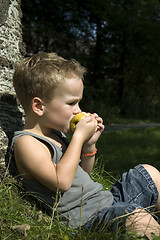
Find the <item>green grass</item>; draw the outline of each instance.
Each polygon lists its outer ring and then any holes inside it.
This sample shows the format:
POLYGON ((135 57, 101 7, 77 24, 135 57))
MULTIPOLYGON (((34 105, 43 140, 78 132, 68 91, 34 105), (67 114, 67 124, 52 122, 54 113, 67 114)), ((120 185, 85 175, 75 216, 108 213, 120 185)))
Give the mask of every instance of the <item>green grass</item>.
POLYGON ((147 163, 152 165, 160 169, 160 128, 143 128, 139 129, 127 130, 107 131, 103 133, 97 144, 98 150, 98 155, 100 159, 100 162, 104 164, 104 169, 110 172, 114 177, 118 177, 125 171, 127 171, 131 168, 140 163, 147 163))
POLYGON ((159 123, 159 119, 158 118, 154 119, 155 118, 151 119, 141 119, 125 118, 112 118, 114 119, 109 119, 109 122, 106 118, 104 121, 106 123, 108 122, 110 125, 111 123, 118 124, 139 124, 146 123, 144 124, 153 123, 159 123))
MULTIPOLYGON (((116 234, 109 233, 105 230, 100 232, 86 232, 79 230, 73 230, 63 227, 60 223, 53 220, 44 213, 40 212, 36 207, 23 198, 18 189, 13 178, 6 178, 0 186, 0 239, 3 240, 23 239, 32 240, 69 240, 73 239, 80 240, 91 240, 110 239, 108 240, 117 239, 138 239, 135 235, 128 233, 122 236, 120 231, 116 234), (27 231, 27 237, 13 229, 12 228, 13 225, 29 224, 31 229, 27 231)), ((160 128, 148 128, 150 129, 145 129, 118 131, 108 131, 103 133, 97 145, 98 150, 96 162, 94 169, 91 176, 94 180, 102 183, 105 189, 111 187, 115 179, 119 178, 122 172, 129 170, 129 168, 133 167, 137 164, 142 163, 148 163, 160 169, 160 128)))

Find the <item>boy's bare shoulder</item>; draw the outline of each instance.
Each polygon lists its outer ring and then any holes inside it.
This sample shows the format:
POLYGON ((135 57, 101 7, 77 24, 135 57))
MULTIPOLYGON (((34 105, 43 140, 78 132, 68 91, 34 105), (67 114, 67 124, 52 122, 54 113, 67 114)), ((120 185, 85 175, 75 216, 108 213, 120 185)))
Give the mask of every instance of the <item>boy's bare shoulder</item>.
POLYGON ((14 153, 16 165, 19 172, 19 173, 23 175, 23 178, 30 179, 35 179, 45 186, 50 186, 50 189, 55 189, 51 179, 56 179, 55 170, 55 165, 52 161, 52 160, 54 153, 50 151, 50 150, 47 146, 37 139, 29 135, 23 135, 16 140, 14 148, 14 153), (49 171, 51 172, 49 176, 48 175, 49 171))
POLYGON ((35 150, 39 156, 39 152, 40 153, 45 150, 46 152, 47 148, 46 145, 45 145, 40 141, 34 137, 30 135, 24 135, 20 137, 16 140, 14 148, 16 150, 26 152, 26 150, 29 154, 29 151, 35 152, 33 151, 35 150))
POLYGON ((30 169, 31 168, 34 166, 38 166, 35 164, 39 163, 37 164, 43 163, 49 160, 50 162, 52 158, 54 153, 44 144, 40 141, 32 136, 28 135, 23 135, 16 140, 14 148, 14 153, 17 164, 22 165, 30 169))
POLYGON ((34 137, 30 135, 23 135, 19 137, 15 142, 15 146, 18 146, 16 145, 20 146, 26 144, 36 143, 40 143, 40 141, 39 141, 34 137))

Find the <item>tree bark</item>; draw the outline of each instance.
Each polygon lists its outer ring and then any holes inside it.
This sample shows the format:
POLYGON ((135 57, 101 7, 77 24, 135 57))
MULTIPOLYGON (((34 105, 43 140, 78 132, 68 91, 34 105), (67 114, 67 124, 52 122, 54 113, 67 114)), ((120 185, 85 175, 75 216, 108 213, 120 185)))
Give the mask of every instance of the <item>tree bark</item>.
POLYGON ((15 130, 21 129, 23 123, 22 118, 23 114, 23 110, 21 108, 17 103, 14 89, 12 83, 12 79, 15 68, 17 64, 23 57, 25 53, 25 48, 23 44, 22 35, 21 20, 22 14, 20 6, 20 0, 0 0, 0 179, 1 181, 4 175, 4 171, 8 171, 5 166, 5 161, 7 154, 7 150, 11 142, 12 137, 15 130))

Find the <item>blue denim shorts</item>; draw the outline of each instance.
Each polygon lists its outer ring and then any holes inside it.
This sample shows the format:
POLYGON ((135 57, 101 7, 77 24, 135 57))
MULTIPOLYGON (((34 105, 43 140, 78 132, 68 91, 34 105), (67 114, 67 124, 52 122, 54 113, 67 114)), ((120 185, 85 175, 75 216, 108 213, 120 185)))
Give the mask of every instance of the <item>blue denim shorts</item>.
POLYGON ((155 184, 152 179, 147 170, 140 164, 133 169, 130 169, 129 172, 123 174, 120 181, 116 181, 111 190, 114 198, 113 205, 109 208, 105 208, 98 212, 96 216, 86 223, 84 227, 86 228, 97 229, 107 228, 111 231, 117 231, 120 227, 124 227, 128 213, 132 212, 138 208, 144 208, 148 211, 154 210, 158 200, 158 191, 155 184))

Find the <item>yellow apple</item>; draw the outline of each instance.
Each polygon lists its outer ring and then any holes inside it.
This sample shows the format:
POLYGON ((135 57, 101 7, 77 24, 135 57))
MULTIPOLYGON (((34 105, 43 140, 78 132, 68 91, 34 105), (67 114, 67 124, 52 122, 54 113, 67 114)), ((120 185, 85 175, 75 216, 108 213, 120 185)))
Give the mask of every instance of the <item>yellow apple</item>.
POLYGON ((73 133, 75 130, 76 125, 79 121, 85 117, 90 116, 90 113, 83 112, 79 112, 81 113, 76 114, 73 118, 70 123, 70 128, 73 133))

